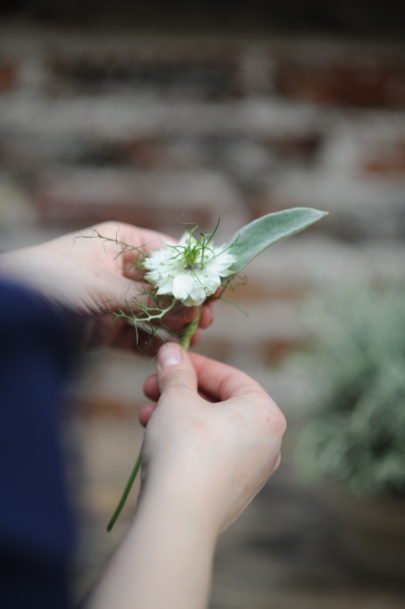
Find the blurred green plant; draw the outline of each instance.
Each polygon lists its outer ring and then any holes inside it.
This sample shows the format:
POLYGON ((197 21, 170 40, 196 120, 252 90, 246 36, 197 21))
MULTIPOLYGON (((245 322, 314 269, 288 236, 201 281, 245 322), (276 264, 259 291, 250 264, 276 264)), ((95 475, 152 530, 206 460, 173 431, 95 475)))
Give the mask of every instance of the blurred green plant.
POLYGON ((314 416, 303 432, 298 451, 300 466, 306 474, 313 478, 326 477, 341 481, 357 494, 378 494, 405 495, 405 285, 375 289, 368 285, 349 289, 330 295, 321 312, 325 322, 321 323, 318 315, 318 327, 324 328, 323 335, 313 357, 320 377, 321 387, 314 416))

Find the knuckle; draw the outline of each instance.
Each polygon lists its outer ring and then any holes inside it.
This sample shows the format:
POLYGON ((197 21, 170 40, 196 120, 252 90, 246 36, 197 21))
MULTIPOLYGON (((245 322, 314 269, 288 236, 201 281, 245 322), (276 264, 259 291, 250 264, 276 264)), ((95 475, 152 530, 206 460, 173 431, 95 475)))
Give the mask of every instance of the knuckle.
POLYGON ((194 380, 193 376, 190 371, 184 370, 171 370, 169 374, 166 377, 166 382, 169 388, 178 391, 190 390, 194 384, 194 380))
POLYGON ((284 435, 287 429, 287 422, 285 417, 283 413, 279 410, 278 411, 275 422, 277 430, 280 434, 282 436, 284 435))
POLYGON ((280 451, 277 455, 273 465, 273 472, 277 471, 280 466, 281 462, 281 453, 280 451))
POLYGON ((275 433, 281 437, 284 435, 287 429, 287 422, 285 416, 275 402, 269 398, 269 402, 267 404, 267 408, 268 408, 267 412, 271 411, 271 416, 272 428, 275 433))
POLYGON ((223 395, 226 396, 231 394, 233 389, 235 379, 237 375, 236 374, 232 374, 224 377, 221 381, 219 385, 218 391, 219 395, 223 395))
POLYGON ((180 379, 170 384, 170 386, 167 391, 168 392, 169 392, 172 397, 176 399, 181 398, 190 391, 190 386, 185 382, 180 379))
POLYGON ((117 228, 118 224, 119 223, 114 223, 110 221, 104 221, 94 225, 94 228, 97 230, 102 231, 100 230, 108 231, 114 227, 117 228))

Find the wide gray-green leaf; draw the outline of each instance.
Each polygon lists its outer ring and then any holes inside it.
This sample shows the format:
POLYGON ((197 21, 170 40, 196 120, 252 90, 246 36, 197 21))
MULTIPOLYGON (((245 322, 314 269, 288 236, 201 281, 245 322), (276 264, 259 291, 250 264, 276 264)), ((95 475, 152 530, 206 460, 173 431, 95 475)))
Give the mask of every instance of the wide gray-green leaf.
POLYGON ((255 220, 241 228, 234 236, 228 244, 227 251, 235 256, 236 262, 232 267, 233 272, 238 272, 243 268, 255 257, 266 248, 304 229, 328 214, 327 213, 313 208, 292 208, 286 210, 268 214, 255 220))

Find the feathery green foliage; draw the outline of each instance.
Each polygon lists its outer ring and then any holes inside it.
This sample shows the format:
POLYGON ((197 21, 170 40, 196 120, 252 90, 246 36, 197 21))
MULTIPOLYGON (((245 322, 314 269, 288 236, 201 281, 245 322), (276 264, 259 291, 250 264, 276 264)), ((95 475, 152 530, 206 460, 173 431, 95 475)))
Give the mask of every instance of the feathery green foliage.
POLYGON ((325 386, 320 396, 317 413, 304 432, 299 452, 299 459, 307 473, 313 477, 328 476, 345 483, 355 492, 365 494, 391 493, 405 495, 405 285, 376 290, 369 286, 352 288, 344 293, 330 295, 328 310, 328 325, 315 356, 316 366, 325 386))

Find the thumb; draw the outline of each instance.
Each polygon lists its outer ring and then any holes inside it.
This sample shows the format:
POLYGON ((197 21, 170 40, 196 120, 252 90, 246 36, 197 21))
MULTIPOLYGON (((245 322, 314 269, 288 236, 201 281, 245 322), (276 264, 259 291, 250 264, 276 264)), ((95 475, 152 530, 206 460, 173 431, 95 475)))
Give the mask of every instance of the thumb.
POLYGON ((193 392, 197 392, 197 378, 196 373, 187 352, 176 343, 166 343, 160 349, 158 355, 158 361, 157 365, 159 386, 161 394, 171 389, 180 390, 188 390, 193 392))
POLYGON ((150 305, 150 299, 147 293, 148 286, 144 283, 138 282, 128 279, 122 277, 118 277, 111 273, 109 273, 104 276, 100 277, 96 285, 97 290, 100 297, 102 312, 109 312, 120 308, 124 310, 137 310, 138 307, 150 305))

